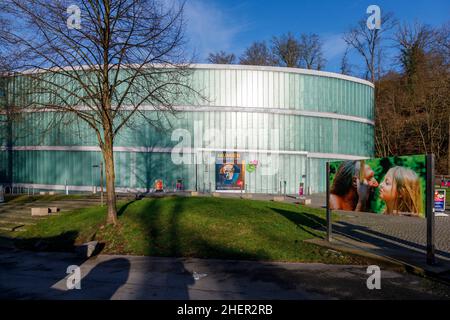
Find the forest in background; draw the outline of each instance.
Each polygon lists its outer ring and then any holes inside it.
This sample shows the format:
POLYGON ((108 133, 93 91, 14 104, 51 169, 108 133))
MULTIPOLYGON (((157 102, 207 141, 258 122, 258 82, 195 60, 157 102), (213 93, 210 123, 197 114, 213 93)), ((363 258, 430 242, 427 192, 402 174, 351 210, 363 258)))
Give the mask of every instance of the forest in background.
MULTIPOLYGON (((436 158, 436 174, 450 174, 450 21, 441 26, 433 27, 421 23, 417 21, 411 24, 399 23, 391 12, 382 16, 382 28, 369 30, 364 18, 342 35, 347 47, 341 59, 340 73, 367 79, 375 84, 375 157, 381 157, 434 153, 436 158)), ((280 36, 274 36, 268 41, 256 41, 249 46, 240 57, 223 51, 211 53, 207 59, 209 63, 222 64, 233 64, 293 67, 318 70, 326 70, 326 61, 323 49, 323 41, 318 34, 296 34, 289 32, 280 36)))

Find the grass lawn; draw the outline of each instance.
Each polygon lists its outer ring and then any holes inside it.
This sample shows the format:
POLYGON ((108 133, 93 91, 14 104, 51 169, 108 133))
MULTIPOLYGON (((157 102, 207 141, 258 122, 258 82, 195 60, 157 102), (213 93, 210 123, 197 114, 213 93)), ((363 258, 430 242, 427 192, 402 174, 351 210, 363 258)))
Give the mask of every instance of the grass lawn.
POLYGON ((268 201, 259 201, 205 197, 166 197, 162 198, 147 198, 140 200, 119 203, 119 223, 118 227, 104 226, 106 208, 94 207, 75 211, 43 220, 20 235, 19 244, 29 248, 40 239, 44 239, 51 250, 66 250, 74 244, 94 240, 105 244, 103 253, 160 256, 235 259, 274 261, 345 263, 360 263, 358 259, 345 255, 337 255, 327 250, 302 241, 315 237, 324 237, 324 232, 317 229, 325 223, 324 210, 268 201))

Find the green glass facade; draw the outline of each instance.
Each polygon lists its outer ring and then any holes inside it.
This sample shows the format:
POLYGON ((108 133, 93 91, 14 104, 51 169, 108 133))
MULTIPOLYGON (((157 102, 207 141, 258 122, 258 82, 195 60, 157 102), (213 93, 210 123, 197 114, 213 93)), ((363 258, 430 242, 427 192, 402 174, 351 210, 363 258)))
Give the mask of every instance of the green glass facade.
MULTIPOLYGON (((191 190, 213 191, 216 177, 214 163, 185 164, 175 164, 172 158, 173 147, 181 145, 176 132, 190 135, 189 141, 183 140, 184 146, 192 148, 187 153, 192 159, 207 158, 223 151, 239 153, 244 161, 258 160, 262 167, 245 174, 245 191, 255 193, 278 193, 286 180, 286 192, 292 194, 297 193, 300 181, 305 183, 305 192, 322 192, 325 188, 325 162, 332 160, 365 158, 372 157, 374 152, 374 90, 372 85, 366 81, 337 74, 297 69, 282 68, 218 65, 195 65, 189 83, 207 99, 192 98, 178 103, 176 114, 166 114, 164 129, 158 129, 136 116, 131 125, 123 129, 115 142, 116 184, 120 191, 131 190, 148 190, 156 179, 162 179, 167 187, 173 188, 177 179, 183 179, 185 188, 191 190), (278 167, 267 175, 262 169, 272 165, 278 167), (205 136, 205 132, 210 132, 216 140, 212 142, 205 136)), ((92 190, 93 185, 99 185, 99 169, 91 167, 101 161, 94 132, 82 121, 72 121, 53 125, 54 114, 50 112, 24 112, 19 121, 14 121, 10 128, 4 121, 0 132, 0 182, 39 189, 63 190, 66 184, 70 190, 92 190)), ((6 98, 14 99, 14 82, 3 79, 0 85, 0 102, 4 107, 6 98)), ((155 112, 152 106, 142 106, 143 112, 151 117, 155 112)), ((0 118, 6 120, 6 113, 2 110, 0 118)))

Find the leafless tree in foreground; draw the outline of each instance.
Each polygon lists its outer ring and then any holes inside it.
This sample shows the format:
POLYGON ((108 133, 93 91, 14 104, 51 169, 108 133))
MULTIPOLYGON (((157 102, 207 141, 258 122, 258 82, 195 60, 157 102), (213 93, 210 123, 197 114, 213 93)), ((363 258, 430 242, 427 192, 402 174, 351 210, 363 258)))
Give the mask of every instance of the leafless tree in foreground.
POLYGON ((190 74, 189 66, 184 59, 183 44, 183 5, 167 7, 167 2, 154 0, 102 0, 98 1, 82 0, 77 1, 81 14, 80 26, 67 22, 69 15, 66 10, 75 2, 62 0, 9 0, 10 7, 15 17, 15 25, 10 34, 13 42, 27 54, 27 59, 20 70, 31 69, 33 72, 21 72, 24 98, 20 99, 23 106, 39 111, 49 111, 62 116, 66 115, 86 122, 95 133, 102 153, 105 165, 108 211, 107 224, 117 224, 114 156, 113 149, 115 138, 121 129, 129 124, 135 116, 141 116, 151 123, 159 121, 160 114, 158 110, 173 112, 174 101, 180 101, 190 88, 186 81, 190 74), (142 105, 150 105, 155 109, 157 116, 142 111, 142 105))
POLYGON ((13 98, 14 96, 7 94, 7 88, 11 78, 13 67, 19 58, 19 52, 10 44, 10 34, 12 17, 8 16, 8 7, 6 2, 2 2, 0 5, 0 18, 0 145, 6 147, 7 156, 6 165, 6 172, 0 173, 5 182, 10 183, 12 182, 12 164, 13 123, 18 121, 21 115, 14 107, 13 98))
POLYGON ((223 51, 219 51, 221 52, 214 53, 210 53, 207 60, 208 60, 208 62, 215 64, 234 64, 236 59, 236 57, 233 53, 229 54, 223 51))

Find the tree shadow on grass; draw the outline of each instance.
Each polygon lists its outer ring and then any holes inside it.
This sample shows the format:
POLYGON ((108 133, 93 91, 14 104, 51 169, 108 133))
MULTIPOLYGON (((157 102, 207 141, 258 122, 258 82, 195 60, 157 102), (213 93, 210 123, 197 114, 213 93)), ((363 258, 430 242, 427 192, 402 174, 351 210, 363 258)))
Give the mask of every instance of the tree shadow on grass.
POLYGON ((299 228, 303 231, 315 237, 322 238, 323 240, 324 236, 320 233, 314 232, 310 229, 323 231, 327 229, 325 229, 326 223, 325 219, 309 213, 303 212, 294 212, 277 208, 269 208, 273 211, 281 215, 295 224, 299 228))
POLYGON ((137 201, 138 200, 134 200, 127 202, 127 203, 120 207, 120 208, 117 212, 117 216, 119 217, 123 215, 123 214, 130 205, 137 201))
MULTIPOLYGON (((139 220, 148 235, 149 243, 147 255, 166 257, 182 257, 183 253, 180 246, 179 231, 179 219, 181 214, 183 214, 183 202, 186 200, 182 197, 174 197, 175 200, 170 212, 163 212, 164 208, 163 202, 168 198, 154 198, 146 203, 144 209, 139 216, 139 220), (164 224, 164 218, 169 220, 168 228, 161 228, 164 224)), ((175 259, 170 261, 166 267, 169 267, 172 273, 160 273, 160 283, 165 284, 165 289, 161 292, 154 292, 155 298, 180 299, 189 299, 188 286, 194 284, 194 279, 191 273, 185 269, 183 262, 179 259, 175 259)), ((136 298, 149 298, 149 294, 144 284, 136 294, 136 298)), ((154 268, 164 268, 164 262, 155 266, 150 262, 146 267, 148 272, 154 272, 154 268)))

